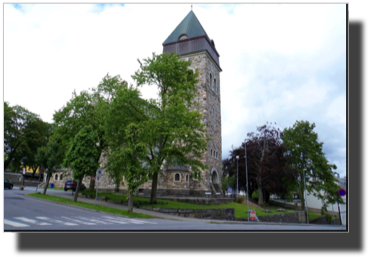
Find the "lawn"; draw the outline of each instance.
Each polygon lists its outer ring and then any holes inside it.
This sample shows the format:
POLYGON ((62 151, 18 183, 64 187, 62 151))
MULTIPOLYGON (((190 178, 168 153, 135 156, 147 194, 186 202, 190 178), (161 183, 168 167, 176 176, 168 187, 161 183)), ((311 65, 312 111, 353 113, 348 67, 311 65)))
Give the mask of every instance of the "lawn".
MULTIPOLYGON (((188 209, 212 209, 231 208, 235 208, 235 219, 243 219, 247 217, 247 204, 232 202, 226 204, 218 205, 205 205, 188 203, 170 200, 168 199, 157 199, 158 203, 153 205, 149 204, 149 198, 145 197, 134 196, 133 200, 134 200, 135 207, 145 207, 165 208, 188 209)), ((249 210, 255 209, 257 217, 279 214, 289 213, 293 213, 294 210, 285 208, 286 212, 279 212, 276 210, 280 207, 271 205, 268 205, 264 208, 271 210, 271 213, 263 212, 263 210, 249 206, 249 210)), ((98 197, 104 197, 106 201, 119 201, 127 204, 127 197, 125 194, 115 193, 108 193, 98 192, 98 197)), ((94 198, 95 196, 95 191, 86 190, 81 193, 87 197, 94 198)), ((309 212, 309 220, 312 220, 321 216, 320 214, 309 212)), ((75 203, 68 199, 74 205, 78 205, 79 202, 75 203)), ((122 210, 124 216, 126 211, 122 210)), ((53 196, 49 197, 57 198, 53 196)), ((56 199, 62 199, 61 197, 56 199)), ((107 211, 101 210, 107 212, 107 211)))
POLYGON ((150 216, 145 214, 137 213, 130 213, 125 209, 126 210, 112 208, 104 206, 89 204, 77 201, 78 202, 75 202, 70 199, 62 198, 54 196, 39 194, 41 193, 30 193, 32 194, 28 194, 28 196, 52 201, 57 202, 68 205, 72 205, 80 207, 99 211, 109 213, 116 214, 129 217, 132 218, 153 218, 150 216))

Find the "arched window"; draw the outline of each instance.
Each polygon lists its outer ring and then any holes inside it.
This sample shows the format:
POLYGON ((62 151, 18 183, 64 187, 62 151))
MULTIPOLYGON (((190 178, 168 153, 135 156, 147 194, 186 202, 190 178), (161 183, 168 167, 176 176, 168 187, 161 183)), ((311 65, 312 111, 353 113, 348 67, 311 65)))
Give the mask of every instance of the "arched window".
POLYGON ((213 88, 216 92, 216 79, 214 77, 214 81, 213 88))
POLYGON ((60 175, 60 180, 63 180, 63 174, 60 175))
POLYGON ((175 181, 178 182, 180 181, 180 174, 176 173, 175 176, 175 181))
POLYGON ((212 157, 213 153, 212 149, 211 148, 210 154, 212 157))
POLYGON ((189 175, 186 175, 186 182, 190 181, 189 180, 189 175))
POLYGON ((210 82, 209 81, 210 84, 210 88, 212 85, 212 74, 210 72, 209 78, 210 82))
POLYGON ((58 174, 55 174, 55 180, 58 180, 58 174))

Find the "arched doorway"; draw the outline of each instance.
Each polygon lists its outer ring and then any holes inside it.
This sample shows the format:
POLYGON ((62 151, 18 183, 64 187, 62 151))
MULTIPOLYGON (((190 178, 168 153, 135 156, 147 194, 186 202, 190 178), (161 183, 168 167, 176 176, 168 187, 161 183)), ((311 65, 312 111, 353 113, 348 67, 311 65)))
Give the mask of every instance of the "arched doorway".
POLYGON ((211 172, 211 182, 216 192, 222 193, 221 192, 219 176, 218 172, 216 168, 213 168, 211 172))

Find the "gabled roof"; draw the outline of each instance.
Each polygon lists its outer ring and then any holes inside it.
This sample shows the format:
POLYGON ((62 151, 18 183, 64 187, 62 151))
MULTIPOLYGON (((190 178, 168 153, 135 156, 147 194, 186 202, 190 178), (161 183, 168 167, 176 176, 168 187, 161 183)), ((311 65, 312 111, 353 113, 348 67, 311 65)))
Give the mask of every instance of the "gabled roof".
POLYGON ((188 14, 176 28, 169 36, 164 42, 163 45, 165 45, 170 43, 177 42, 180 36, 180 35, 185 34, 187 35, 189 39, 201 36, 206 36, 209 41, 207 34, 192 10, 188 13, 188 14))

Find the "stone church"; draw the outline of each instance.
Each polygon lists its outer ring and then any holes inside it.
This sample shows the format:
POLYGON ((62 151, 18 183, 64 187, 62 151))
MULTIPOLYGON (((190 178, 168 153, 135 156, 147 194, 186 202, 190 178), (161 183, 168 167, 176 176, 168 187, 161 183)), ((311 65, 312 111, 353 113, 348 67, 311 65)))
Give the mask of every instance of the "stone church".
MULTIPOLYGON (((206 128, 208 136, 212 139, 207 144, 208 149, 200 160, 210 168, 207 170, 203 170, 199 181, 192 178, 190 168, 183 166, 176 166, 166 167, 162 174, 158 177, 157 196, 203 196, 208 192, 215 194, 221 193, 222 159, 221 116, 220 79, 220 73, 222 70, 219 64, 219 55, 216 49, 214 41, 210 39, 203 27, 192 10, 187 15, 167 38, 163 43, 163 52, 176 52, 181 58, 193 61, 190 67, 194 72, 197 68, 199 72, 199 81, 196 87, 198 91, 197 95, 195 99, 199 105, 199 110, 203 115, 202 122, 206 128)), ((106 189, 113 190, 115 185, 104 170, 100 182, 99 189, 106 190, 106 189)), ((137 191, 137 195, 150 196, 151 182, 150 180, 139 187, 137 191)), ((52 183, 64 184, 65 179, 72 179, 67 177, 63 178, 61 174, 55 174, 51 180, 52 183)), ((88 188, 90 180, 89 176, 82 181, 88 188)), ((121 190, 126 187, 120 186, 121 190)))

